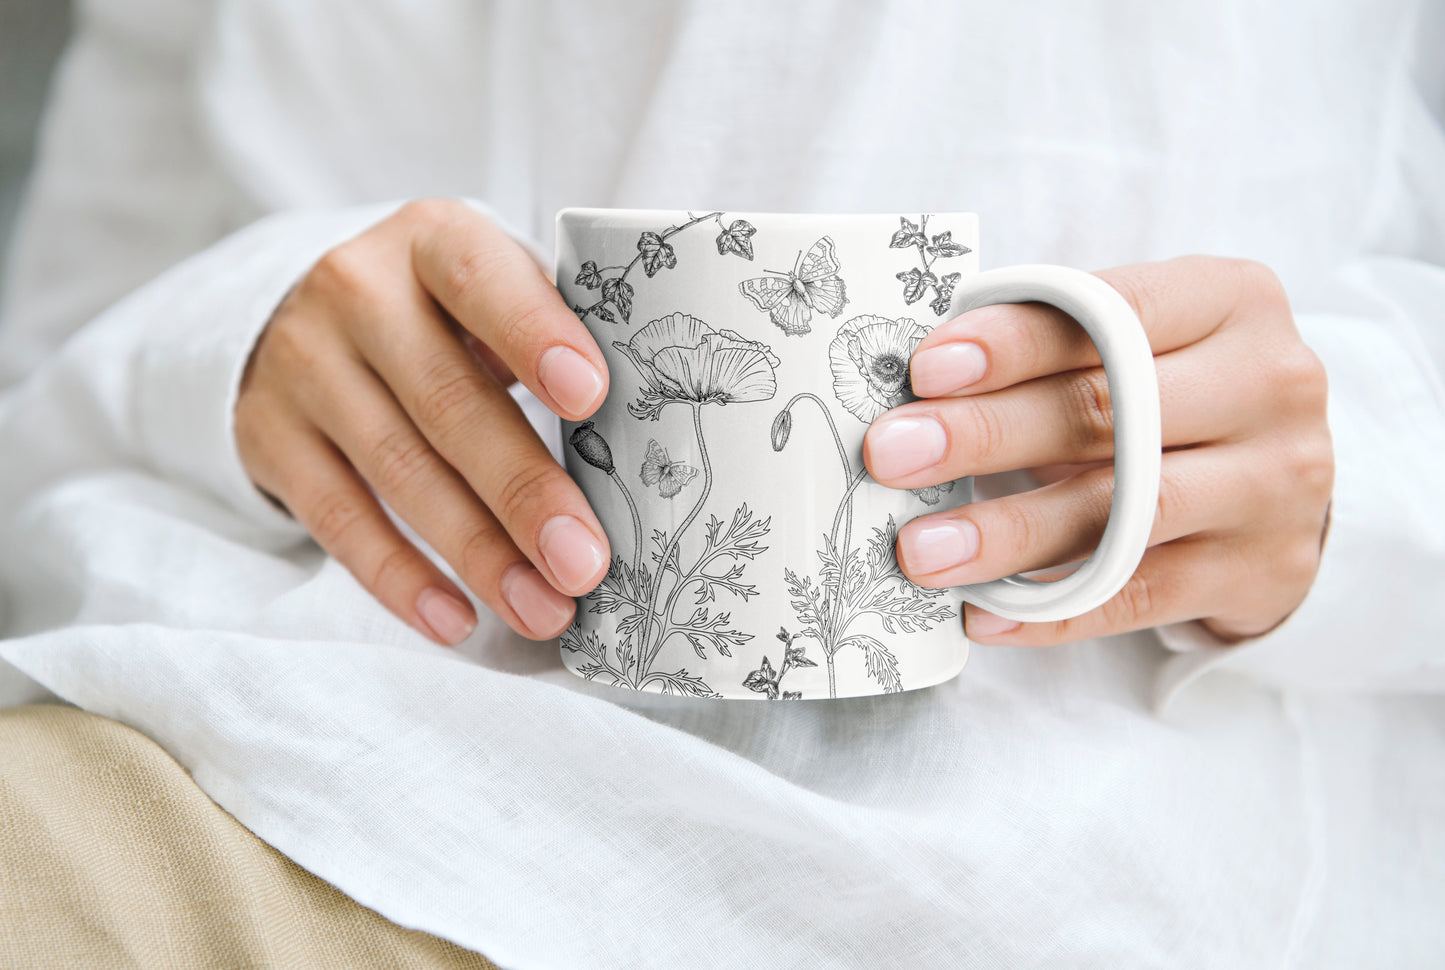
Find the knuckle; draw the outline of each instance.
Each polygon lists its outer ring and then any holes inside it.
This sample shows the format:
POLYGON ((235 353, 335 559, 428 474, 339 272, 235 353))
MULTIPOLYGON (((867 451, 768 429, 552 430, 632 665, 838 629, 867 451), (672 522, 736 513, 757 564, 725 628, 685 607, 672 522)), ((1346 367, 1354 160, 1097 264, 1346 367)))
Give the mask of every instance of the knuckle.
POLYGON ((447 359, 437 362, 427 369, 415 402, 417 420, 424 426, 446 433, 454 430, 475 414, 484 393, 480 377, 466 362, 455 360, 449 354, 447 359))
POLYGON ((464 303, 471 300, 479 293, 496 286, 499 282, 517 271, 516 258, 504 249, 484 247, 471 249, 460 255, 454 257, 446 268, 443 284, 453 300, 464 303))
POLYGON ((424 225, 437 225, 446 222, 454 213, 456 204, 455 200, 436 198, 418 198, 406 202, 397 212, 397 216, 404 220, 424 225))
POLYGON ((403 489, 418 475, 430 467, 433 459, 433 452, 428 443, 408 427, 394 429, 380 436, 371 447, 371 460, 379 484, 386 490, 403 489))
POLYGON ((364 517, 366 510, 354 497, 342 492, 332 492, 323 496, 312 509, 310 532, 321 546, 334 554, 335 550, 364 517))
POLYGON ((510 564, 499 562, 500 555, 508 550, 508 544, 493 528, 477 527, 469 531, 461 541, 453 564, 464 583, 485 600, 494 601, 492 594, 499 583, 503 567, 510 564))
MULTIPOLYGON (((996 409, 982 400, 965 399, 964 407, 969 435, 966 441, 959 441, 956 435, 950 434, 950 450, 966 451, 970 458, 985 465, 990 465, 1000 454, 1005 447, 1006 436, 1002 418, 996 409)), ((949 421, 941 420, 945 427, 949 426, 949 421)))
POLYGON ((529 346, 535 343, 547 332, 553 309, 541 303, 528 303, 513 308, 499 315, 495 322, 495 346, 499 348, 517 348, 529 346))
POLYGON ((1252 302, 1277 307, 1281 306, 1288 307, 1288 301, 1283 284, 1274 270, 1264 263, 1257 260, 1244 258, 1235 258, 1230 261, 1241 290, 1252 302))
POLYGON ((1041 521, 1037 504, 1025 499, 1000 503, 999 511, 1002 521, 1005 553, 1009 558, 1009 563, 1018 564, 1018 568, 1030 568, 1035 565, 1042 552, 1045 539, 1049 532, 1045 523, 1041 521))
POLYGON ((558 479, 563 473, 557 468, 541 461, 524 461, 517 464, 499 487, 494 500, 494 512, 505 522, 518 522, 523 520, 530 508, 538 506, 553 509, 560 507, 556 494, 558 479))
POLYGON ((398 543, 386 552, 373 568, 367 588, 378 593, 404 584, 408 575, 414 572, 418 564, 416 551, 404 543, 398 543))
POLYGON ((1105 605, 1104 610, 1111 632, 1121 632, 1145 625, 1154 614, 1158 593, 1151 581, 1142 571, 1136 571, 1116 596, 1105 605))
POLYGON ((347 242, 329 250, 316 262, 305 278, 304 285, 318 289, 325 294, 351 296, 366 291, 374 274, 371 262, 355 242, 347 242))
POLYGON ((1107 281, 1125 300, 1146 325, 1158 318, 1155 314, 1157 299, 1154 289, 1150 286, 1145 275, 1136 271, 1113 271, 1108 276, 1107 281))
POLYGON ((1069 413, 1073 416, 1076 441, 1090 457, 1099 454, 1102 449, 1113 444, 1114 424, 1111 397, 1105 373, 1100 367, 1070 373, 1066 378, 1066 389, 1073 405, 1069 413))
POLYGON ((1324 366, 1317 355, 1303 342, 1296 339, 1296 345, 1277 359, 1274 377, 1277 386, 1291 405, 1303 411, 1322 414, 1326 412, 1328 396, 1328 380, 1324 366))

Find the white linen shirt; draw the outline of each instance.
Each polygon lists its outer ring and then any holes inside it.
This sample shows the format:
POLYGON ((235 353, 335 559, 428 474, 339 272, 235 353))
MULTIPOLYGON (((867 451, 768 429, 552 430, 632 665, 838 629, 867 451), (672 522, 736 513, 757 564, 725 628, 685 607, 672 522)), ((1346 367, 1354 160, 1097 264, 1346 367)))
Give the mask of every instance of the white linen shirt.
MULTIPOLYGON (((0 318, 0 696, 11 702, 51 694, 134 725, 165 745, 224 808, 298 862, 393 920, 443 935, 508 967, 653 966, 1438 966, 1445 958, 1445 595, 1445 131, 1445 10, 1404 0, 1067 4, 420 2, 298 4, 275 0, 82 2, 76 35, 59 71, 0 318), (241 367, 279 299, 324 251, 382 218, 401 199, 435 194, 472 197, 536 254, 550 250, 553 212, 564 205, 799 211, 979 212, 984 266, 1050 261, 1089 269, 1198 251, 1262 259, 1282 276, 1304 335, 1328 366, 1338 471, 1331 532, 1318 581, 1302 609, 1266 638, 1227 648, 1193 625, 1045 650, 978 647, 960 679, 922 692, 821 704, 679 703, 585 685, 562 670, 555 645, 526 643, 489 614, 459 654, 433 646, 383 609, 251 486, 236 456, 230 420, 241 367)), ((555 443, 555 419, 519 391, 537 426, 555 443)))

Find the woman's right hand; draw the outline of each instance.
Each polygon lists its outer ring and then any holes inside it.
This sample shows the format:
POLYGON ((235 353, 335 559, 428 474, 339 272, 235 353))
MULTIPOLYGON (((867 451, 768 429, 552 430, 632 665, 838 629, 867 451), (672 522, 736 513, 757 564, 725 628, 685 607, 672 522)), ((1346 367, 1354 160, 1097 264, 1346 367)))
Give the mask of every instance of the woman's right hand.
POLYGON ((518 379, 560 417, 580 421, 600 406, 609 384, 604 359, 590 335, 528 255, 485 217, 461 201, 412 202, 384 221, 326 254, 277 309, 247 364, 235 415, 239 456, 254 482, 286 507, 318 542, 391 611, 441 643, 456 645, 477 624, 472 606, 438 568, 404 538, 377 501, 382 500, 441 556, 476 595, 521 634, 536 639, 554 638, 573 620, 575 596, 592 589, 606 573, 610 557, 606 536, 581 492, 538 437, 506 388, 518 379))

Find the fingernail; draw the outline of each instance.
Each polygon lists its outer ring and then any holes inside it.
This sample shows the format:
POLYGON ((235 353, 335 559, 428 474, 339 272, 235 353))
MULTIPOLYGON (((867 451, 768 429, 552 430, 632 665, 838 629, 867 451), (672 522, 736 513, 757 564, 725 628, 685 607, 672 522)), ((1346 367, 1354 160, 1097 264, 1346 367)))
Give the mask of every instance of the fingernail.
POLYGON ((508 570, 501 581, 500 588, 503 598, 527 628, 539 637, 560 632, 571 620, 575 607, 571 599, 556 591, 532 565, 518 563, 508 570))
POLYGON ((548 520, 543 526, 539 535, 539 544, 544 560, 563 587, 570 592, 582 593, 589 582, 606 565, 606 556, 603 547, 591 531, 579 520, 572 516, 558 515, 548 520))
POLYGON ((434 587, 428 587, 420 593, 416 602, 417 613, 436 638, 449 645, 455 646, 465 640, 476 626, 476 620, 469 607, 453 594, 434 587))
POLYGON ((900 553, 909 571, 916 574, 927 574, 961 565, 971 560, 977 555, 980 545, 980 535, 977 526, 967 520, 954 520, 916 528, 905 527, 900 540, 900 553))
POLYGON ((970 637, 986 638, 1014 631, 1023 625, 1020 622, 1006 619, 985 610, 977 609, 969 613, 965 631, 970 637))
POLYGON ((915 394, 924 397, 939 396, 955 392, 978 382, 985 375, 988 365, 987 355, 981 346, 971 341, 945 343, 913 355, 910 364, 910 381, 915 394))
POLYGON ((585 414, 604 392, 605 381, 596 366, 568 346, 556 346, 545 352, 538 363, 538 377, 543 387, 559 406, 569 414, 585 414))
POLYGON ((886 416, 874 422, 868 433, 870 462, 869 467, 874 477, 881 480, 900 478, 933 466, 943 459, 947 446, 947 436, 941 424, 932 417, 886 416))

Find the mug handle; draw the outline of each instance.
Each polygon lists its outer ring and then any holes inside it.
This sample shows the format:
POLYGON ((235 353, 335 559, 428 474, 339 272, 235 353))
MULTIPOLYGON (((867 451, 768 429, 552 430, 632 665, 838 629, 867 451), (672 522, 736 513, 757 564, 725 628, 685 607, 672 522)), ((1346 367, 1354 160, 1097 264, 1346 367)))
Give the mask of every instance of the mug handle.
POLYGON ((1143 326, 1130 304, 1106 282, 1081 270, 1051 265, 1023 265, 986 271, 965 279, 954 294, 960 313, 987 305, 1038 301, 1054 306, 1080 323, 1095 344, 1105 370, 1113 417, 1115 479, 1108 522, 1097 548, 1075 572, 1054 582, 1038 582, 1018 575, 959 588, 963 600, 1008 619, 1024 622, 1051 622, 1083 614, 1105 603, 1123 588, 1145 553, 1157 506, 1162 455, 1160 404, 1154 360, 1143 326))

